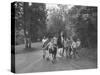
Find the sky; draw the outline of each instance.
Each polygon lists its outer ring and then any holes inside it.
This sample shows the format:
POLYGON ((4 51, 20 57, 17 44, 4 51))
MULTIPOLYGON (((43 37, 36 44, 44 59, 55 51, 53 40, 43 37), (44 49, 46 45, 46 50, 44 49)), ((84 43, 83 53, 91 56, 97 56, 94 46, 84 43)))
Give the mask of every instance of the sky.
POLYGON ((50 9, 51 8, 58 8, 57 4, 46 4, 46 8, 50 9))
MULTIPOLYGON (((48 4, 47 2, 46 7, 47 9, 56 8, 58 8, 57 4, 48 4)), ((73 5, 68 5, 69 10, 73 5)))

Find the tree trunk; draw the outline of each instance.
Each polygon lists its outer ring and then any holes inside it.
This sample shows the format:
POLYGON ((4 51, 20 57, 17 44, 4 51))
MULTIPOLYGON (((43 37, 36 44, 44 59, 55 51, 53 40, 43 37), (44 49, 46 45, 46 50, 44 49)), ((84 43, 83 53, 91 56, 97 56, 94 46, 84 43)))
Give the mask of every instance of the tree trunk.
POLYGON ((31 48, 31 38, 29 38, 29 48, 31 48))
POLYGON ((26 38, 25 48, 28 48, 28 39, 26 38))
POLYGON ((29 13, 28 8, 28 3, 26 1, 24 4, 24 18, 23 16, 24 24, 24 29, 25 41, 25 48, 29 48, 29 30, 27 34, 27 31, 29 29, 27 29, 29 22, 29 15, 28 17, 29 13))
POLYGON ((26 28, 24 26, 24 36, 25 48, 28 48, 28 39, 26 33, 26 28))

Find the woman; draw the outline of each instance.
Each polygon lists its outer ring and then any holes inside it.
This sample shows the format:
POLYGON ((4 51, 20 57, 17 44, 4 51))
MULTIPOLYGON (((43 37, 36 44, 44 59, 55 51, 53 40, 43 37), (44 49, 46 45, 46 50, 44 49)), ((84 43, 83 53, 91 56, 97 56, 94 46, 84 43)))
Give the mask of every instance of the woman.
POLYGON ((64 53, 64 36, 62 32, 61 35, 59 35, 57 42, 58 49, 60 50, 62 57, 64 53))
POLYGON ((71 50, 72 48, 71 55, 72 57, 76 57, 77 51, 76 52, 77 48, 77 44, 75 40, 72 40, 71 50))
POLYGON ((48 50, 48 46, 47 45, 49 41, 49 39, 45 37, 42 39, 42 43, 43 53, 43 58, 45 58, 46 54, 46 50, 48 50))
POLYGON ((70 38, 67 38, 67 53, 69 58, 71 55, 72 47, 71 49, 72 41, 70 38))

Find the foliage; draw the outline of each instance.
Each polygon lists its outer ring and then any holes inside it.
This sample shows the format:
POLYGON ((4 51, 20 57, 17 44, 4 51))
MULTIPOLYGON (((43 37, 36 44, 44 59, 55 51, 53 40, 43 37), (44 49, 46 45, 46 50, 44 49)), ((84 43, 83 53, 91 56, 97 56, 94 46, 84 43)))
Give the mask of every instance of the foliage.
POLYGON ((77 16, 76 15, 74 19, 73 17, 72 23, 73 21, 74 27, 76 31, 77 36, 81 39, 83 46, 88 47, 95 47, 97 44, 97 7, 82 6, 81 7, 77 6, 74 6, 74 9, 73 7, 71 12, 74 10, 78 9, 74 15, 76 14, 77 16))
POLYGON ((70 9, 68 9, 68 6, 64 5, 60 5, 60 4, 58 5, 59 9, 52 9, 52 11, 50 10, 51 12, 49 16, 49 19, 47 25, 49 32, 53 32, 53 33, 61 31, 63 31, 67 37, 77 38, 81 38, 80 39, 82 42, 82 46, 85 47, 96 47, 97 43, 97 7, 87 6, 74 6, 70 9))
POLYGON ((16 32, 16 38, 17 36, 24 37, 22 36, 27 37, 31 39, 31 42, 37 41, 37 40, 42 38, 45 35, 50 37, 56 34, 60 34, 58 33, 63 31, 66 37, 79 38, 80 38, 83 47, 96 47, 97 45, 97 7, 87 6, 74 6, 69 9, 69 5, 65 5, 57 4, 58 8, 46 9, 46 5, 42 3, 31 3, 31 5, 28 4, 30 3, 24 2, 16 2, 15 5, 16 12, 15 13, 16 32), (25 32, 22 34, 19 33, 23 30, 25 32), (26 35, 26 32, 28 32, 28 35, 26 35))
POLYGON ((46 28, 46 21, 45 23, 46 19, 46 15, 45 4, 41 3, 31 3, 31 4, 30 6, 28 2, 15 2, 15 32, 17 38, 15 39, 19 38, 17 36, 21 37, 24 36, 23 37, 22 41, 24 38, 30 38, 31 42, 33 41, 37 41, 37 39, 42 37, 44 35, 41 35, 45 32, 46 28), (24 31, 23 35, 21 35, 19 34, 23 29, 24 31), (19 33, 16 33, 17 32, 19 33))

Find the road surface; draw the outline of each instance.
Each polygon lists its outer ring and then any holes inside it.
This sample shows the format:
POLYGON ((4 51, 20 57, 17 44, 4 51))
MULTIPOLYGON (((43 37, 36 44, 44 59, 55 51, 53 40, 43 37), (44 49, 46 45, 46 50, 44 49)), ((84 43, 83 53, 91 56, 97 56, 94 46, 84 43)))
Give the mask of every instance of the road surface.
POLYGON ((73 70, 86 69, 92 69, 97 68, 97 65, 96 52, 91 52, 87 51, 87 53, 85 49, 82 49, 81 52, 80 57, 75 59, 66 59, 65 57, 61 58, 63 57, 57 57, 57 62, 54 64, 53 64, 49 61, 43 59, 42 56, 42 51, 40 46, 42 45, 39 43, 34 43, 36 44, 32 44, 32 49, 26 49, 25 50, 24 45, 16 46, 16 53, 15 57, 16 55, 15 60, 16 64, 15 65, 16 69, 16 73, 25 73, 36 72, 55 71, 69 70, 73 70))

